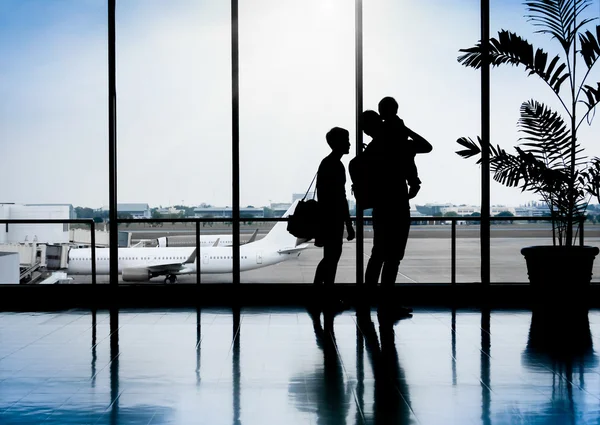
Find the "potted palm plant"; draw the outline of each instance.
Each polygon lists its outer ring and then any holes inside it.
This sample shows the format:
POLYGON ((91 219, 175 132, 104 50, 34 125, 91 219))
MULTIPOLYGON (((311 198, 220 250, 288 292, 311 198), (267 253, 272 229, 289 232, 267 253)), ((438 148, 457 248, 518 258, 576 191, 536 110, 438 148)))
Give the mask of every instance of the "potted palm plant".
MULTIPOLYGON (((583 16, 591 2, 587 0, 534 0, 524 2, 527 12, 525 16, 539 30, 535 32, 547 35, 559 44, 559 52, 554 58, 541 48, 536 48, 526 40, 513 32, 501 30, 497 37, 489 40, 489 61, 492 66, 510 65, 523 68, 529 76, 535 76, 544 81, 563 107, 561 113, 536 100, 526 100, 521 104, 517 130, 522 134, 512 155, 499 146, 490 145, 490 167, 494 180, 506 186, 515 187, 538 194, 550 208, 553 233, 553 245, 525 247, 521 251, 526 260, 531 286, 561 300, 570 295, 575 295, 575 299, 581 299, 581 290, 591 282, 593 260, 600 250, 591 246, 578 246, 575 242, 577 235, 577 223, 583 218, 590 199, 599 197, 600 158, 585 158, 577 136, 579 127, 586 121, 590 125, 597 105, 600 101, 600 82, 591 85, 587 80, 600 56, 600 26, 588 25, 596 19, 583 16)), ((482 67, 483 51, 481 42, 473 47, 460 50, 459 64, 476 69, 482 67)), ((465 158, 481 157, 482 140, 463 137, 456 141, 465 148, 456 153, 465 158)))

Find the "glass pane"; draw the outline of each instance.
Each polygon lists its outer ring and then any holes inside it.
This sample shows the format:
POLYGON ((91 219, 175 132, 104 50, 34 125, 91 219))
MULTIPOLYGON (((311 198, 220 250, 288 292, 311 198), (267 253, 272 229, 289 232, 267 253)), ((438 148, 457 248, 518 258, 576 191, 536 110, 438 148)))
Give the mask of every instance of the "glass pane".
MULTIPOLYGON (((307 2, 272 0, 240 1, 240 201, 242 207, 264 207, 266 211, 286 211, 295 198, 304 196, 316 172, 321 160, 331 152, 324 135, 333 127, 341 127, 350 131, 351 154, 343 157, 342 162, 346 167, 354 151, 354 100, 355 96, 354 63, 354 2, 312 0, 307 2)), ((295 261, 286 262, 286 268, 279 267, 242 275, 242 282, 266 281, 311 283, 322 249, 314 247, 311 242, 310 247, 295 261)), ((351 251, 344 249, 337 281, 355 281, 355 271, 351 269, 347 279, 341 269, 346 262, 354 263, 351 251)), ((350 183, 347 177, 346 192, 350 199, 350 183)), ((285 247, 273 245, 269 250, 277 250, 285 247)))
MULTIPOLYGON (((459 145, 455 143, 458 138, 465 136, 475 137, 480 129, 480 78, 476 71, 463 69, 457 61, 460 48, 479 38, 479 1, 447 2, 439 0, 424 2, 377 0, 364 3, 364 109, 377 111, 380 100, 389 95, 398 102, 398 115, 407 127, 423 137, 434 147, 432 153, 416 155, 415 162, 422 185, 418 195, 410 201, 411 217, 441 215, 441 208, 462 205, 480 206, 480 172, 477 166, 468 164, 455 153, 459 145)), ((398 283, 421 282, 450 282, 450 230, 426 224, 423 233, 419 227, 411 226, 405 257, 400 266, 398 283)), ((468 265, 470 271, 479 274, 479 260, 468 265)), ((370 240, 365 237, 365 255, 370 255, 370 240)), ((364 135, 364 143, 370 143, 371 137, 364 135)))
MULTIPOLYGON (((107 0, 46 2, 27 0, 7 0, 0 3, 0 94, 2 98, 0 109, 0 179, 3 183, 0 219, 73 219, 84 208, 87 212, 82 218, 89 218, 108 201, 107 120, 107 0)), ((39 283, 50 277, 52 283, 66 282, 68 242, 89 244, 91 237, 89 226, 62 224, 21 224, 1 227, 0 244, 12 244, 0 250, 18 253, 16 278, 0 279, 1 283, 39 283), (58 244, 52 248, 47 244, 58 244)))
MULTIPOLYGON (((142 209, 154 218, 170 216, 170 209, 191 217, 196 215, 195 208, 209 206, 223 210, 232 206, 231 174, 231 69, 230 4, 222 1, 194 2, 179 0, 167 2, 139 0, 117 3, 117 10, 118 188, 119 211, 122 216, 133 216, 142 209)), ((168 236, 171 229, 195 236, 195 227, 179 223, 159 225, 152 229, 152 239, 168 236)), ((170 247, 160 255, 166 261, 191 255, 193 248, 170 247)), ((231 224, 214 223, 207 234, 231 234, 231 224)), ((212 254, 231 270, 231 254, 222 251, 231 251, 220 247, 219 254, 212 254)), ((181 282, 195 282, 195 274, 181 276, 181 282)), ((159 282, 166 278, 163 273, 152 280, 159 282)), ((225 281, 232 281, 227 274, 225 281)))
MULTIPOLYGON (((524 66, 511 66, 504 64, 492 69, 491 78, 491 144, 499 146, 511 154, 517 154, 515 147, 527 141, 521 138, 528 136, 518 124, 521 117, 521 107, 528 102, 539 102, 559 114, 566 126, 570 128, 569 110, 571 102, 569 78, 562 83, 559 93, 567 108, 560 101, 551 87, 541 78, 536 75, 530 75, 524 66)), ((506 224, 493 227, 492 232, 497 231, 497 239, 492 239, 492 281, 528 282, 525 260, 520 252, 521 248, 531 245, 551 245, 553 241, 551 226, 547 224, 518 221, 512 227, 506 224)), ((490 36, 498 40, 501 30, 516 34, 532 45, 534 49, 541 49, 548 54, 547 65, 558 55, 561 63, 566 63, 565 53, 559 42, 549 34, 540 33, 541 28, 526 16, 531 14, 524 2, 515 0, 496 0, 490 2, 491 10, 490 36)), ((492 204, 507 206, 515 216, 530 216, 549 215, 549 209, 541 195, 532 191, 522 192, 520 188, 506 187, 492 180, 491 193, 492 204)), ((585 150, 580 154, 589 158, 599 155, 600 147, 597 142, 597 121, 589 125, 584 120, 577 134, 577 141, 585 150)), ((600 15, 600 1, 592 0, 580 18, 597 18, 591 23, 583 29, 593 29, 598 23, 597 19, 600 15)), ((581 81, 587 71, 585 63, 578 56, 576 70, 576 80, 581 81)), ((586 83, 595 87, 600 78, 600 69, 596 66, 589 75, 586 83)), ((599 244, 593 233, 586 233, 586 244, 599 244)), ((580 103, 577 122, 583 117, 584 109, 580 103)), ((591 204, 598 204, 598 199, 590 198, 591 204)), ((595 207, 587 212, 594 214, 595 207)), ((577 50, 581 46, 577 38, 577 50)), ((475 45, 475 39, 469 45, 475 45)))

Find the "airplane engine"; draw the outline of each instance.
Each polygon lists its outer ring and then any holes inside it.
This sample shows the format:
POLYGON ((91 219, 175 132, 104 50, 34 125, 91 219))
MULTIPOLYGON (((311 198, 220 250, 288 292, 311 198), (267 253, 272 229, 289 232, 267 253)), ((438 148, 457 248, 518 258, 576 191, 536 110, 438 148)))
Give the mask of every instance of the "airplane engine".
POLYGON ((148 281, 152 276, 151 272, 146 268, 129 268, 123 270, 122 275, 122 280, 126 282, 141 282, 148 281))

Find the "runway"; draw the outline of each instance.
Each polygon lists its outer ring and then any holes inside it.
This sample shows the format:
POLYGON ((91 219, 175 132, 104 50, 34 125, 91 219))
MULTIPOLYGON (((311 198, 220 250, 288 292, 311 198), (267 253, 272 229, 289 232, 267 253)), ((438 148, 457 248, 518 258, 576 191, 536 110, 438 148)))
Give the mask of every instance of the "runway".
MULTIPOLYGON (((449 233, 447 237, 414 237, 413 229, 407 245, 406 255, 400 267, 397 283, 408 285, 418 283, 451 283, 451 241, 449 233)), ((551 238, 528 237, 496 237, 491 239, 491 281, 495 283, 527 283, 528 279, 524 257, 520 253, 521 248, 532 245, 551 244, 551 238)), ((261 283, 312 283, 316 267, 322 257, 322 249, 312 245, 297 257, 276 265, 241 273, 241 284, 261 283)), ((457 238, 456 249, 456 281, 459 283, 480 282, 480 243, 478 238, 457 238)), ((336 283, 355 283, 357 274, 355 269, 357 248, 356 241, 344 242, 342 256, 339 263, 336 279, 336 283)), ((201 283, 232 283, 232 274, 201 274, 201 283)), ((366 267, 372 246, 372 239, 364 238, 364 266, 366 267)), ((600 283, 600 257, 595 262, 592 281, 600 283)), ((192 284, 196 282, 196 275, 178 277, 178 284, 192 284)), ((585 244, 600 247, 600 236, 586 236, 585 244)), ((91 283, 91 276, 74 276, 74 283, 91 283)), ((108 276, 98 276, 97 283, 108 283, 108 276)), ((157 277, 147 283, 163 283, 163 278, 157 277)))
MULTIPOLYGON (((490 238, 542 238, 551 243, 552 231, 550 224, 524 224, 512 224, 492 225, 490 229, 490 238)), ((143 239, 148 240, 155 239, 162 236, 195 236, 195 226, 185 226, 181 225, 175 226, 170 226, 163 228, 123 228, 119 230, 131 232, 133 244, 143 239)), ((451 225, 412 225, 410 232, 410 238, 414 239, 441 238, 451 238, 451 225)), ((258 228, 258 240, 267 233, 275 223, 253 223, 255 224, 242 226, 240 232, 242 239, 249 237, 258 228)), ((456 225, 456 232, 457 238, 480 238, 480 225, 456 225)), ((200 227, 200 235, 225 234, 231 235, 231 226, 200 227)), ((600 225, 586 224, 584 230, 586 239, 592 237, 600 237, 600 225)), ((366 225, 364 231, 365 240, 373 237, 372 226, 366 225)))

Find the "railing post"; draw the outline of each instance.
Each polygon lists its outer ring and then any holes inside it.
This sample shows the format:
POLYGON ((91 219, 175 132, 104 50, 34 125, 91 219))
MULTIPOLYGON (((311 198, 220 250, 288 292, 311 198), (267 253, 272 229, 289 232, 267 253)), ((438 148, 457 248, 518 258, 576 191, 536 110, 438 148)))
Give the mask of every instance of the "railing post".
POLYGON ((451 274, 451 281, 452 285, 456 285, 456 219, 453 217, 451 217, 451 274))
POLYGON ((580 217, 579 228, 579 240, 580 246, 584 246, 584 228, 585 216, 581 216, 583 217, 580 217))
POLYGON ((97 282, 96 277, 96 254, 95 227, 95 223, 92 219, 90 228, 91 230, 91 241, 90 239, 91 247, 91 253, 92 257, 91 261, 92 261, 91 265, 92 269, 92 283, 94 286, 97 282))
POLYGON ((197 251, 196 260, 196 284, 200 286, 201 280, 201 269, 200 271, 201 263, 201 257, 200 236, 200 222, 196 220, 196 247, 197 251))

